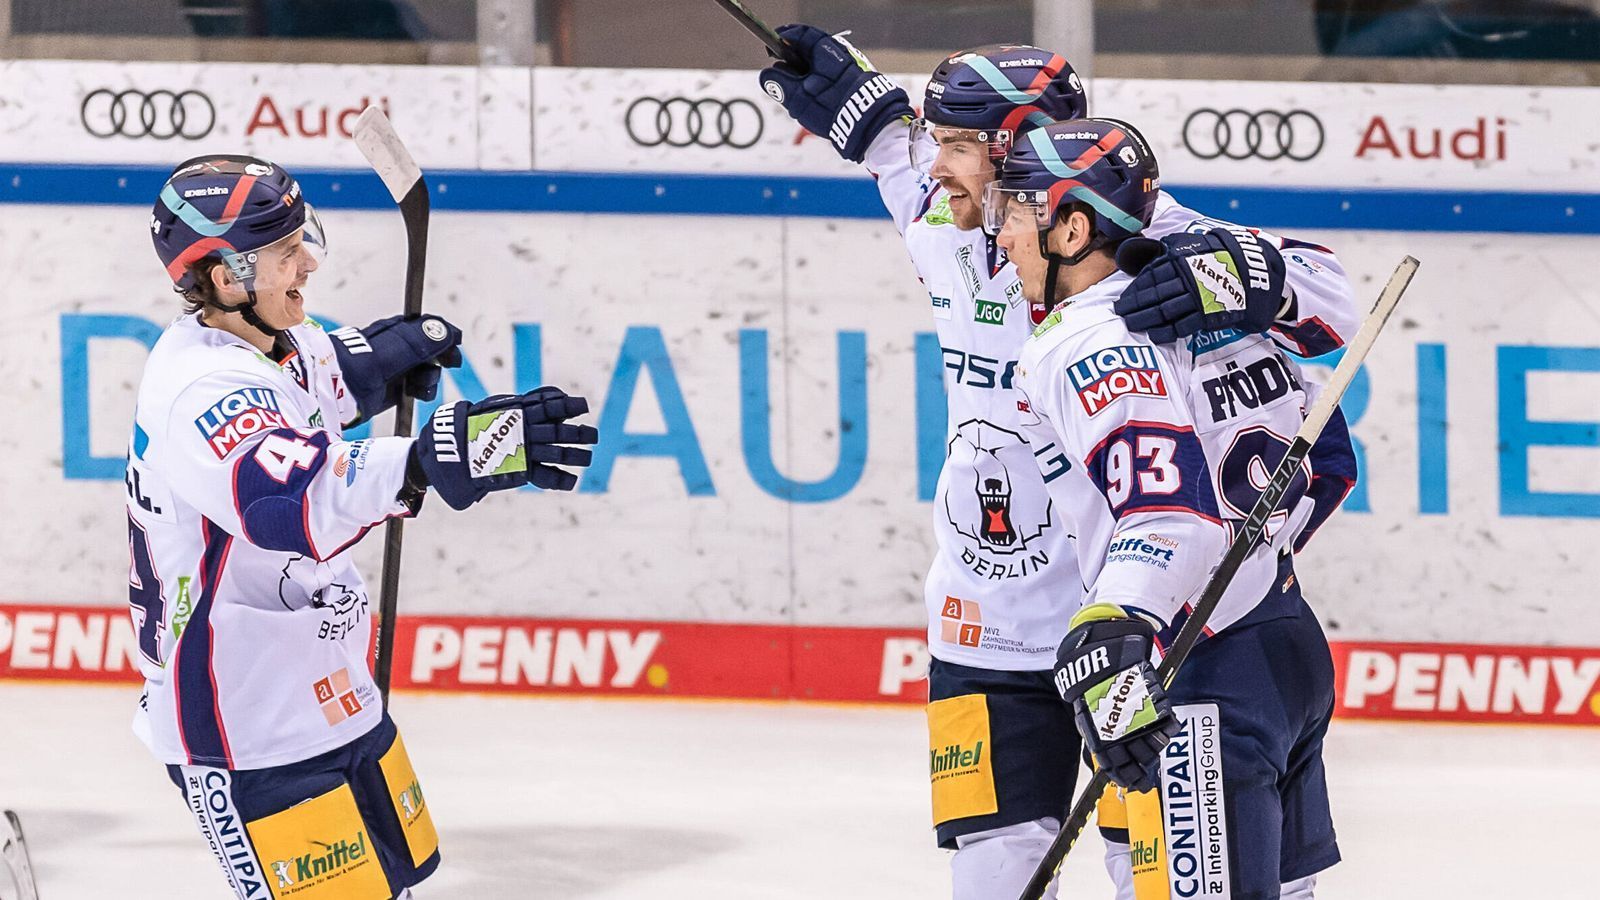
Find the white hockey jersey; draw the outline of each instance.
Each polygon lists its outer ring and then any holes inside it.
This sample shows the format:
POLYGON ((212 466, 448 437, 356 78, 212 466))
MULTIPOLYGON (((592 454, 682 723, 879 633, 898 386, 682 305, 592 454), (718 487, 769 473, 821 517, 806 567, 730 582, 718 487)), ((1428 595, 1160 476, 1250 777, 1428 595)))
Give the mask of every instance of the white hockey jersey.
POLYGON ((280 365, 237 336, 202 325, 193 314, 177 318, 152 348, 140 385, 126 475, 130 549, 130 605, 146 681, 134 729, 163 763, 253 769, 295 762, 347 743, 379 723, 382 704, 367 663, 372 627, 367 590, 346 549, 381 520, 409 512, 399 501, 410 438, 344 441, 340 423, 356 419, 356 405, 343 389, 330 338, 311 320, 286 332, 295 349, 280 365))
MULTIPOLYGON (((927 293, 943 356, 948 409, 947 451, 932 504, 937 550, 925 584, 931 654, 948 662, 999 670, 1047 669, 1085 590, 1073 555, 1071 525, 1045 488, 1033 458, 1038 451, 1025 436, 1014 382, 1018 356, 1032 329, 1044 316, 1023 298, 1020 280, 1000 249, 980 230, 962 231, 954 225, 943 188, 911 168, 908 151, 909 128, 898 122, 885 129, 868 149, 865 162, 905 242, 927 293)), ((1314 356, 1336 349, 1359 325, 1349 285, 1337 258, 1326 248, 1261 235, 1281 247, 1294 297, 1284 325, 1271 336, 1301 355, 1314 356)), ((1204 231, 1223 224, 1186 209, 1163 191, 1146 234, 1156 237, 1183 231, 1204 231)))
MULTIPOLYGON (((1118 272, 1070 299, 1046 319, 1022 350, 1016 384, 1027 408, 1022 425, 1050 495, 1076 529, 1076 556, 1086 587, 1085 602, 1111 602, 1165 623, 1157 637, 1164 645, 1182 623, 1201 588, 1288 448, 1318 390, 1275 342, 1265 336, 1236 334, 1199 345, 1158 345, 1128 328, 1112 307, 1130 278, 1118 272)), ((1207 624, 1211 634, 1252 614, 1269 594, 1283 609, 1261 608, 1251 621, 1295 612, 1274 589, 1281 554, 1295 549, 1336 509, 1354 482, 1356 468, 1342 415, 1331 421, 1267 528, 1271 549, 1259 547, 1244 563, 1207 624)))

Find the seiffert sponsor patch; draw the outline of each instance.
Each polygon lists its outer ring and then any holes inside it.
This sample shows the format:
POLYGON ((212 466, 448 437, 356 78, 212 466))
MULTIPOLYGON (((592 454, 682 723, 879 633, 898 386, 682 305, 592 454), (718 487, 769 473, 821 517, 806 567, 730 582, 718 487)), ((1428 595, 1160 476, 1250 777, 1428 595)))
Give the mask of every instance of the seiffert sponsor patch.
POLYGON ((528 467, 524 446, 523 411, 517 408, 469 416, 467 430, 469 466, 469 477, 480 478, 526 471, 528 467))

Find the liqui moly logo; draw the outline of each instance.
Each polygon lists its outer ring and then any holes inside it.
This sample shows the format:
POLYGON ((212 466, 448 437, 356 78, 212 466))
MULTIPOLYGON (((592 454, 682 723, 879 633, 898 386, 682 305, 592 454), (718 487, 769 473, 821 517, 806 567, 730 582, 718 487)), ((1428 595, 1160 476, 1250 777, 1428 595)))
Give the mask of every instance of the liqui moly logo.
POLYGON ((1068 369, 1068 374, 1087 414, 1093 416, 1121 397, 1129 395, 1167 397, 1167 389, 1157 362, 1154 348, 1149 346, 1118 346, 1104 349, 1076 361, 1068 369))
POLYGON ((281 412, 278 399, 272 390, 263 388, 244 388, 229 393, 210 407, 194 421, 218 459, 224 459, 247 437, 266 430, 290 427, 281 412))

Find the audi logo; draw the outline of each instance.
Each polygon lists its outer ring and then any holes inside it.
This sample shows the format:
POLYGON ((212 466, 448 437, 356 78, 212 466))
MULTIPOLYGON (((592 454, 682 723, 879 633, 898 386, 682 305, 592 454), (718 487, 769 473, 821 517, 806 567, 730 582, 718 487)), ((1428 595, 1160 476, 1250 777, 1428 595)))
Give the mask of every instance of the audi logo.
POLYGON ((764 116, 755 104, 745 99, 722 100, 706 98, 694 99, 676 96, 671 98, 639 97, 628 106, 624 118, 628 135, 636 144, 646 147, 665 146, 745 149, 754 146, 764 134, 764 116))
POLYGON ((149 137, 161 140, 176 138, 198 140, 210 134, 216 124, 216 110, 209 96, 197 90, 172 91, 160 90, 146 92, 134 89, 116 91, 101 87, 85 96, 80 108, 81 123, 91 135, 101 138, 120 136, 132 138, 149 137))
POLYGON ((1323 148, 1325 140, 1324 129, 1318 117, 1306 110, 1294 109, 1286 112, 1273 110, 1253 111, 1236 108, 1223 111, 1206 108, 1193 111, 1184 121, 1182 134, 1185 147, 1197 158, 1208 160, 1224 157, 1235 160, 1255 158, 1265 161, 1284 159, 1305 162, 1317 156, 1323 148))

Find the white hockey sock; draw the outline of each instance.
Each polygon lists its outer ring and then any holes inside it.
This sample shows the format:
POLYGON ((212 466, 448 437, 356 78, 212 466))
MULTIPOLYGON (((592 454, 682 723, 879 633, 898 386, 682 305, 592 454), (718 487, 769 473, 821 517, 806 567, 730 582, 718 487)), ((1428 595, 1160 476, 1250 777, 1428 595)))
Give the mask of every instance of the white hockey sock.
POLYGON ((1103 838, 1105 845, 1104 863, 1109 876, 1114 885, 1116 900, 1135 900, 1134 888, 1129 844, 1115 842, 1103 838))
MULTIPOLYGON (((956 851, 951 860, 953 900, 989 900, 1020 895, 1059 829, 1059 822, 1052 817, 958 837, 956 851)), ((1045 900, 1056 899, 1057 885, 1053 883, 1044 895, 1045 900)))
POLYGON ((1290 882, 1282 883, 1280 890, 1280 900, 1313 900, 1317 876, 1313 874, 1290 882))

